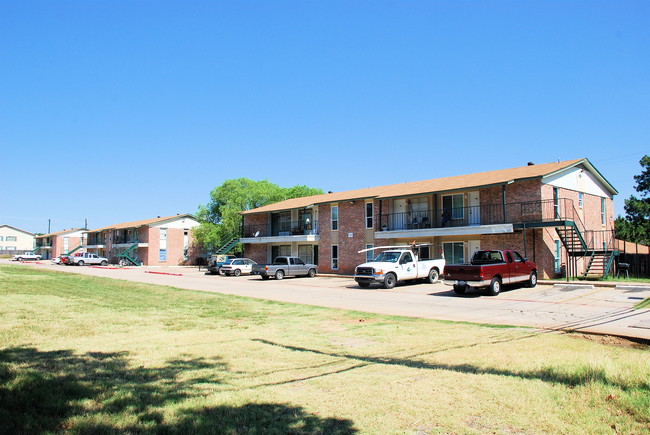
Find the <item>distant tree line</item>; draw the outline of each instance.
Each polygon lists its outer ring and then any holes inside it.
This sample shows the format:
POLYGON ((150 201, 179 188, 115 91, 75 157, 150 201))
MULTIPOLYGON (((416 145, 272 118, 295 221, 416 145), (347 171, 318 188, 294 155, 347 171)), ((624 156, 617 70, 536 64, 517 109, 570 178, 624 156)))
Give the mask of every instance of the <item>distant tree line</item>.
POLYGON ((615 222, 616 238, 645 245, 650 245, 650 158, 647 154, 639 161, 643 169, 640 175, 635 175, 634 178, 637 184, 635 189, 639 194, 639 198, 633 195, 625 200, 625 207, 626 217, 619 216, 615 222))

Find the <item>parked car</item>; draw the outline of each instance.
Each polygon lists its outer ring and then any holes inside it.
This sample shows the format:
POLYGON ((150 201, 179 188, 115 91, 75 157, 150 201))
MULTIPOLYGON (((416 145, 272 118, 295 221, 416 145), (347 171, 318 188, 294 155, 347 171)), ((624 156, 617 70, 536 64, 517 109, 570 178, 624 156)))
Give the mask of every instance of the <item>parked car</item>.
POLYGON ((14 255, 12 259, 12 260, 17 261, 39 260, 41 260, 42 256, 38 254, 35 254, 31 252, 27 252, 29 253, 18 254, 14 255))
POLYGON ((464 264, 446 265, 444 271, 444 284, 453 286, 455 294, 464 294, 468 287, 486 288, 489 295, 495 296, 500 293, 502 284, 509 284, 523 281, 529 287, 535 287, 537 283, 537 267, 535 263, 529 261, 514 250, 482 250, 475 253, 470 264, 464 264))
POLYGON ((61 264, 68 265, 73 265, 73 259, 72 255, 62 255, 61 258, 61 264))
POLYGON ((87 265, 85 264, 92 265, 100 265, 104 266, 108 265, 109 261, 107 258, 101 257, 96 254, 90 253, 76 253, 71 259, 71 264, 82 266, 87 265))
POLYGON ((221 274, 221 268, 224 264, 230 260, 238 258, 237 256, 233 255, 224 255, 220 254, 218 255, 214 255, 209 259, 208 266, 208 271, 212 274, 221 274))
POLYGON ((222 273, 228 276, 232 275, 236 276, 240 276, 242 273, 249 274, 251 273, 253 265, 257 264, 256 262, 250 259, 246 258, 236 258, 230 260, 221 266, 221 273, 222 273))
POLYGON ((269 279, 272 275, 278 280, 282 279, 286 276, 303 276, 314 277, 317 272, 317 266, 313 264, 307 264, 301 259, 297 257, 278 256, 271 265, 254 264, 252 268, 252 274, 258 274, 264 279, 269 279))
POLYGON ((57 264, 70 264, 71 258, 71 256, 67 254, 62 254, 64 255, 61 255, 52 259, 52 263, 57 264))

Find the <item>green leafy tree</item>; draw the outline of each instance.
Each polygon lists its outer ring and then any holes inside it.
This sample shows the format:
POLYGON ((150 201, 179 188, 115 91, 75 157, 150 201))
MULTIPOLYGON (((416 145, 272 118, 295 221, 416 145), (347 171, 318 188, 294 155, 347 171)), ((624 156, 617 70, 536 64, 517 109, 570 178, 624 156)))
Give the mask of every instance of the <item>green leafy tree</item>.
POLYGON ((284 200, 292 198, 316 195, 324 193, 321 189, 299 185, 283 188, 267 180, 261 180, 257 181, 246 178, 228 179, 219 186, 215 187, 210 193, 210 202, 205 205, 200 205, 196 216, 201 223, 194 231, 194 238, 208 250, 212 247, 217 247, 231 238, 239 237, 242 220, 241 212, 284 200))
POLYGON ((619 216, 615 223, 617 238, 646 245, 650 245, 650 156, 646 155, 639 161, 643 169, 640 175, 635 175, 634 178, 637 184, 635 190, 639 192, 640 198, 631 195, 625 202, 625 209, 626 215, 624 218, 619 216))

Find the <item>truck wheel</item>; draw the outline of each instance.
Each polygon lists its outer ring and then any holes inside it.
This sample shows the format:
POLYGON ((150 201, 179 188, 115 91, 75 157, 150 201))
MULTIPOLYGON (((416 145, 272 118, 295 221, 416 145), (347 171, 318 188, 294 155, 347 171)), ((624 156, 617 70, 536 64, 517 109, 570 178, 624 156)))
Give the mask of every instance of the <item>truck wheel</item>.
POLYGON ((368 282, 358 282, 359 287, 364 288, 368 288, 370 285, 370 283, 368 282))
POLYGON ((83 260, 80 260, 77 264, 77 265, 81 266, 85 266, 83 265, 85 264, 83 260))
POLYGON ((22 257, 18 257, 17 260, 18 261, 23 261, 23 258, 22 257))
POLYGON ((502 285, 501 281, 498 277, 494 277, 491 281, 490 285, 488 288, 488 295, 493 296, 495 296, 499 294, 501 290, 501 285, 502 285))
POLYGON ((270 277, 271 276, 265 275, 261 275, 261 278, 264 280, 268 280, 270 277))
POLYGON ((311 278, 315 277, 316 273, 316 270, 312 268, 313 269, 309 269, 308 273, 308 277, 311 278))
POLYGON ((454 292, 457 294, 461 295, 465 293, 467 289, 467 286, 461 285, 454 285, 453 288, 454 292))
POLYGON ((240 276, 241 274, 241 270, 239 269, 235 269, 234 272, 234 276, 240 276))
POLYGON ((278 280, 282 280, 284 277, 284 272, 281 270, 277 270, 275 274, 275 278, 278 280))
POLYGON ((102 260, 101 262, 101 266, 107 266, 108 264, 109 263, 105 260, 102 260))
POLYGON ((537 275, 535 271, 532 271, 526 285, 527 287, 532 288, 536 286, 537 282, 537 275))
POLYGON ((428 278, 428 280, 430 284, 436 283, 439 279, 439 273, 437 269, 433 268, 429 271, 428 278))
POLYGON ((385 289, 390 289, 394 288, 397 282, 397 278, 396 277, 393 273, 388 273, 390 274, 387 274, 384 280, 383 285, 385 289))

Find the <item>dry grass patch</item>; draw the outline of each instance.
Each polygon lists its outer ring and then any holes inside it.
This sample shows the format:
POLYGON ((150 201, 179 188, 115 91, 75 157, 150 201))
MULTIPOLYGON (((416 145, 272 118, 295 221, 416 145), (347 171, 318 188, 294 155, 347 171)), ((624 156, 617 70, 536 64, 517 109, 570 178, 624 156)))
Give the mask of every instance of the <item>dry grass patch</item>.
POLYGON ((619 347, 521 328, 507 328, 412 319, 295 305, 37 270, 23 266, 1 266, 0 279, 0 432, 141 433, 570 433, 650 433, 650 365, 647 348, 619 347))

